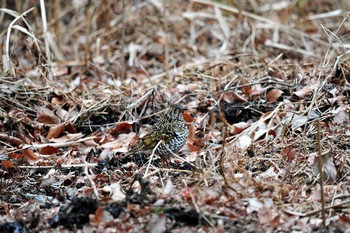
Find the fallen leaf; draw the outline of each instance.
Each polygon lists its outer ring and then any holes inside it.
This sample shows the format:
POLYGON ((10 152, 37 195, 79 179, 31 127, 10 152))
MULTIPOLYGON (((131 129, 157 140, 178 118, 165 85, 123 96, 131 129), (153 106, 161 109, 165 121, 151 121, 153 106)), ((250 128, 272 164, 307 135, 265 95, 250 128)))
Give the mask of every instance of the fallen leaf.
POLYGON ((39 153, 43 155, 49 155, 54 154, 59 152, 59 148, 56 148, 51 146, 47 146, 39 150, 39 153))
POLYGON ((284 92, 278 89, 273 89, 271 90, 267 93, 266 98, 268 102, 274 102, 278 101, 278 100, 281 96, 283 93, 284 92))
POLYGON ((202 150, 198 147, 194 145, 188 143, 187 145, 188 151, 193 152, 198 152, 202 150))
POLYGON ((29 162, 32 162, 37 160, 40 158, 32 151, 34 150, 28 149, 24 149, 26 150, 22 150, 22 154, 25 159, 29 162))
POLYGON ((121 122, 112 130, 111 134, 116 136, 117 135, 124 133, 128 133, 132 131, 131 130, 133 123, 125 122, 121 122))
POLYGON ((244 93, 248 96, 249 96, 251 95, 253 90, 252 89, 251 85, 247 85, 249 84, 249 81, 245 79, 242 79, 242 85, 245 85, 241 88, 243 92, 244 93))
POLYGON ((284 157, 288 157, 286 158, 290 161, 295 159, 295 157, 296 153, 294 148, 292 147, 294 146, 288 146, 284 148, 281 152, 281 156, 284 157))
POLYGON ((193 143, 195 139, 196 128, 194 123, 190 124, 189 127, 188 140, 186 140, 190 143, 193 143))
POLYGON ((313 92, 316 87, 316 85, 314 84, 310 85, 305 86, 301 89, 295 92, 292 93, 300 98, 303 98, 309 95, 313 92))
POLYGON ((191 115, 190 113, 189 115, 189 113, 185 111, 183 114, 183 115, 185 122, 190 123, 194 121, 194 119, 191 115))
POLYGON ((9 168, 14 166, 14 163, 13 162, 8 160, 3 160, 5 161, 1 161, 1 165, 6 168, 9 168))
POLYGON ((73 134, 77 133, 75 126, 70 122, 67 124, 66 123, 65 129, 68 133, 73 134))
MULTIPOLYGON (((323 174, 325 182, 332 182, 336 179, 337 173, 337 172, 333 159, 333 157, 327 153, 327 154, 322 155, 323 167, 323 174)), ((318 176, 320 174, 319 163, 319 159, 317 158, 316 157, 314 163, 312 167, 314 176, 318 176)))
POLYGON ((52 111, 47 108, 43 107, 38 107, 37 112, 37 121, 41 123, 48 124, 57 124, 61 121, 60 120, 52 111))
POLYGON ((20 132, 19 135, 20 140, 21 139, 24 144, 31 144, 31 142, 30 138, 26 136, 23 132, 20 132))
POLYGON ((9 158, 13 159, 17 159, 16 160, 21 158, 23 156, 17 153, 10 153, 9 156, 9 158))
POLYGON ((157 233, 162 233, 166 231, 166 227, 165 222, 166 224, 166 218, 165 214, 152 214, 150 219, 147 225, 147 230, 148 232, 157 233))
POLYGON ((245 151, 246 150, 247 150, 252 143, 252 140, 250 136, 246 135, 241 135, 243 136, 239 136, 237 140, 234 143, 235 146, 241 150, 245 151))
POLYGON ((50 127, 49 131, 47 135, 46 139, 58 138, 63 131, 64 131, 65 127, 65 123, 63 123, 50 127))

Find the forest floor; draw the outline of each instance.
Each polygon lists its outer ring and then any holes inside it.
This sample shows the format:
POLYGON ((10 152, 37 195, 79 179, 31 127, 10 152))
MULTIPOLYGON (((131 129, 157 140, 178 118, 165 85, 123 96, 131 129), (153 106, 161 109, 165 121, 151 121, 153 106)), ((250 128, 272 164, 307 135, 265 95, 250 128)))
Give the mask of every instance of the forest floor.
POLYGON ((344 232, 350 228, 350 59, 350 13, 349 1, 210 1, 204 0, 182 1, 151 0, 147 1, 46 1, 38 0, 8 1, 2 1, 0 12, 0 170, 0 232, 252 232, 344 232), (138 153, 130 157, 124 156, 174 103, 186 107, 184 118, 189 130, 188 142, 177 155, 162 159, 155 153, 138 153))

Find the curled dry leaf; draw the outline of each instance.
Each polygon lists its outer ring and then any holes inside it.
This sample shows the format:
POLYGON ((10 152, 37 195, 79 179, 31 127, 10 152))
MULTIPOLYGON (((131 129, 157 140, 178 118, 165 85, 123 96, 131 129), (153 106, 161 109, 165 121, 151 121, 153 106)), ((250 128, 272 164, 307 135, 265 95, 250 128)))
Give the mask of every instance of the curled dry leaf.
POLYGON ((294 92, 292 93, 300 98, 304 98, 312 93, 313 91, 316 87, 316 85, 314 84, 312 85, 308 85, 299 90, 299 91, 294 92))
POLYGON ((280 98, 283 93, 284 92, 278 89, 273 89, 271 90, 267 93, 267 94, 266 98, 268 102, 275 102, 280 98))
POLYGON ((9 158, 18 160, 19 159, 22 157, 20 154, 16 153, 11 153, 7 156, 9 156, 9 158))
POLYGON ((239 148, 241 150, 247 150, 252 143, 252 138, 247 135, 241 135, 243 136, 239 136, 237 140, 236 140, 234 144, 236 148, 239 148))
POLYGON ((271 89, 271 86, 262 87, 261 85, 256 85, 253 92, 250 94, 253 96, 260 96, 264 94, 270 87, 271 89))
POLYGON ((190 152, 198 152, 202 150, 198 147, 194 145, 187 143, 187 147, 190 152))
POLYGON ((194 121, 194 118, 190 115, 192 114, 189 114, 186 110, 183 114, 185 122, 190 123, 194 121))
MULTIPOLYGON (((337 171, 332 156, 328 154, 324 154, 323 156, 322 154, 323 168, 323 174, 325 182, 332 182, 336 179, 337 173, 337 171)), ((319 163, 319 159, 317 158, 315 158, 314 163, 312 167, 314 176, 318 176, 320 174, 319 163)))
POLYGON ((60 121, 60 119, 50 110, 44 107, 38 107, 37 112, 37 121, 41 123, 48 124, 58 124, 60 121))
POLYGON ((66 123, 65 129, 68 133, 72 134, 76 134, 77 132, 75 127, 70 121, 67 125, 66 123))
POLYGON ((23 142, 18 138, 14 137, 4 133, 0 133, 0 140, 3 142, 7 142, 12 144, 16 146, 18 146, 23 142))
POLYGON ((281 152, 281 156, 285 158, 290 161, 295 159, 296 154, 295 150, 293 146, 288 146, 284 148, 281 152))
POLYGON ((249 96, 251 95, 253 91, 251 86, 247 84, 249 84, 249 81, 245 79, 242 80, 242 85, 246 85, 241 88, 244 93, 248 96, 249 96))
POLYGON ((31 144, 31 142, 30 138, 25 135, 24 133, 20 132, 19 135, 20 140, 21 139, 23 143, 27 144, 31 144))
POLYGON ((99 145, 95 140, 95 138, 91 138, 89 139, 84 141, 84 144, 89 147, 97 147, 99 145))
POLYGON ((22 151, 22 154, 25 159, 29 162, 33 162, 38 160, 40 158, 33 152, 34 151, 30 149, 26 149, 22 151))
POLYGON ((57 106, 59 106, 63 104, 64 102, 62 97, 52 97, 51 101, 52 105, 57 106))
POLYGON ((55 154, 59 152, 59 148, 56 148, 51 146, 47 146, 39 150, 39 153, 43 155, 48 155, 55 154))
POLYGON ((344 123, 344 122, 349 120, 349 112, 346 111, 348 111, 344 105, 343 106, 339 106, 335 111, 337 112, 334 117, 333 119, 333 123, 337 125, 340 125, 344 123))
POLYGON ((136 135, 136 133, 132 132, 128 134, 122 134, 118 135, 117 139, 113 141, 107 142, 101 145, 102 148, 118 149, 121 148, 127 149, 128 145, 132 142, 133 139, 136 135))
POLYGON ((248 99, 241 95, 235 92, 227 92, 223 94, 223 100, 227 102, 228 103, 236 102, 240 102, 243 103, 248 102, 248 99))
POLYGON ((193 123, 189 125, 189 126, 188 141, 187 139, 188 143, 193 143, 193 142, 195 139, 196 128, 194 124, 193 123))
POLYGON ((147 231, 150 232, 159 233, 166 232, 166 215, 164 214, 152 214, 150 219, 147 225, 147 231))
POLYGON ((111 133, 113 135, 118 135, 123 133, 127 133, 131 132, 131 130, 133 123, 125 122, 120 122, 113 130, 111 133))
POLYGON ((4 168, 9 168, 14 166, 14 163, 12 161, 8 160, 3 160, 5 161, 1 161, 1 166, 6 167, 4 168))
POLYGON ((46 137, 47 139, 58 138, 64 130, 65 128, 65 123, 63 123, 50 127, 47 137, 46 137))

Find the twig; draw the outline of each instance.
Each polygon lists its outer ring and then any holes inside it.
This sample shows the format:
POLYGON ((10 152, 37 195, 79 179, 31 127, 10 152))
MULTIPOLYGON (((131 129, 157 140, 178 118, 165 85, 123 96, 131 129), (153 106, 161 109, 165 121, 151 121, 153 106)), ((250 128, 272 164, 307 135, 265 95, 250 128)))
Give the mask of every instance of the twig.
POLYGON ((281 29, 285 32, 299 34, 300 36, 308 38, 318 43, 323 45, 327 45, 327 42, 321 40, 312 36, 311 36, 304 32, 296 29, 290 26, 287 26, 270 19, 251 13, 246 11, 240 10, 234 7, 229 6, 212 1, 206 0, 191 0, 194 2, 201 4, 209 5, 215 7, 217 7, 223 10, 237 14, 263 22, 272 25, 281 29))
POLYGON ((325 209, 324 190, 324 185, 323 166, 323 160, 321 142, 321 133, 320 126, 320 122, 318 119, 317 124, 317 132, 318 138, 317 136, 318 148, 318 154, 320 177, 321 195, 321 201, 322 215, 322 219, 323 227, 327 226, 326 225, 325 218, 325 209))
POLYGON ((151 172, 146 175, 143 176, 143 178, 147 178, 157 173, 162 171, 171 172, 179 172, 184 173, 191 174, 194 172, 192 171, 187 170, 183 170, 168 168, 157 168, 157 169, 151 172))
POLYGON ((168 25, 167 8, 167 0, 163 0, 163 12, 164 24, 165 42, 165 53, 164 66, 166 74, 166 77, 170 78, 169 77, 169 44, 168 39, 169 41, 168 30, 168 25))
MULTIPOLYGON (((317 214, 323 210, 321 209, 320 209, 312 211, 306 213, 294 212, 290 210, 285 209, 281 209, 285 212, 292 215, 303 217, 307 217, 312 216, 316 214, 317 214)), ((333 205, 328 206, 323 209, 326 210, 334 208, 338 208, 348 204, 350 204, 350 200, 347 201, 333 205)), ((347 206, 343 208, 349 208, 349 206, 347 206)))
POLYGON ((56 40, 58 43, 59 45, 61 42, 61 34, 60 19, 61 9, 60 0, 55 0, 55 10, 54 8, 55 14, 55 23, 54 21, 55 26, 56 40))
POLYGON ((41 13, 43 30, 45 46, 45 52, 47 60, 48 70, 47 68, 48 74, 48 79, 53 82, 53 78, 52 63, 51 55, 50 51, 48 31, 47 25, 46 12, 44 1, 45 0, 40 0, 40 9, 41 13))
POLYGON ((92 187, 94 194, 95 195, 97 199, 99 199, 99 195, 97 190, 95 182, 93 181, 89 173, 88 169, 89 167, 88 168, 88 164, 84 159, 83 161, 85 166, 84 167, 84 172, 86 175, 92 187))
MULTIPOLYGON (((17 21, 18 20, 27 14, 35 9, 34 7, 15 17, 15 19, 11 22, 9 26, 8 26, 6 39, 5 46, 5 52, 4 57, 5 55, 5 60, 3 61, 4 69, 5 73, 11 70, 12 75, 15 76, 15 71, 14 66, 11 65, 10 54, 9 50, 10 44, 10 39, 11 31, 17 21)), ((0 9, 3 11, 9 13, 5 10, 7 9, 0 9)))
POLYGON ((121 32, 122 30, 121 38, 121 42, 120 40, 121 46, 121 55, 120 59, 121 65, 121 78, 123 81, 126 77, 125 60, 125 10, 126 6, 125 5, 125 0, 122 0, 122 6, 121 23, 121 32))
MULTIPOLYGON (((86 162, 83 164, 63 164, 58 167, 65 168, 74 168, 89 167, 95 167, 99 164, 95 163, 86 163, 86 162)), ((58 166, 42 166, 34 165, 30 165, 28 166, 16 166, 16 167, 24 169, 49 169, 57 167, 58 166)))
POLYGON ((51 146, 56 148, 68 146, 72 144, 85 141, 96 138, 95 136, 90 136, 92 137, 83 138, 75 141, 71 141, 55 143, 36 144, 29 145, 25 145, 21 148, 13 151, 10 151, 4 154, 8 154, 13 153, 17 151, 21 151, 22 150, 31 148, 32 149, 41 149, 48 146, 51 146))
POLYGON ((221 148, 221 149, 218 156, 219 156, 219 162, 220 168, 220 172, 224 180, 225 185, 228 187, 229 187, 229 185, 227 179, 225 175, 224 168, 224 157, 225 159, 224 155, 226 154, 225 151, 225 147, 226 135, 227 127, 224 126, 222 131, 223 137, 223 142, 221 148))
POLYGON ((152 153, 151 155, 147 166, 146 169, 144 176, 144 177, 147 176, 148 171, 154 156, 155 152, 159 146, 160 144, 161 142, 162 144, 162 140, 158 141, 158 142, 154 148, 153 147, 152 153))

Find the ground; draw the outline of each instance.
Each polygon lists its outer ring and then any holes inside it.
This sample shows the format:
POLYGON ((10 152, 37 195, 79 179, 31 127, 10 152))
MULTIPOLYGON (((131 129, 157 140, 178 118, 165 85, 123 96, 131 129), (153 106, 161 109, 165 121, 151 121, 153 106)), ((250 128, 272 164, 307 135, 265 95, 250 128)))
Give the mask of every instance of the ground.
POLYGON ((349 203, 350 134, 349 11, 349 1, 208 1, 204 0, 182 1, 52 1, 3 1, 0 11, 0 49, 1 53, 0 86, 0 232, 345 232, 350 226, 349 203), (189 130, 188 142, 176 156, 160 157, 153 151, 141 151, 130 156, 126 155, 174 103, 185 107, 184 118, 189 130))

